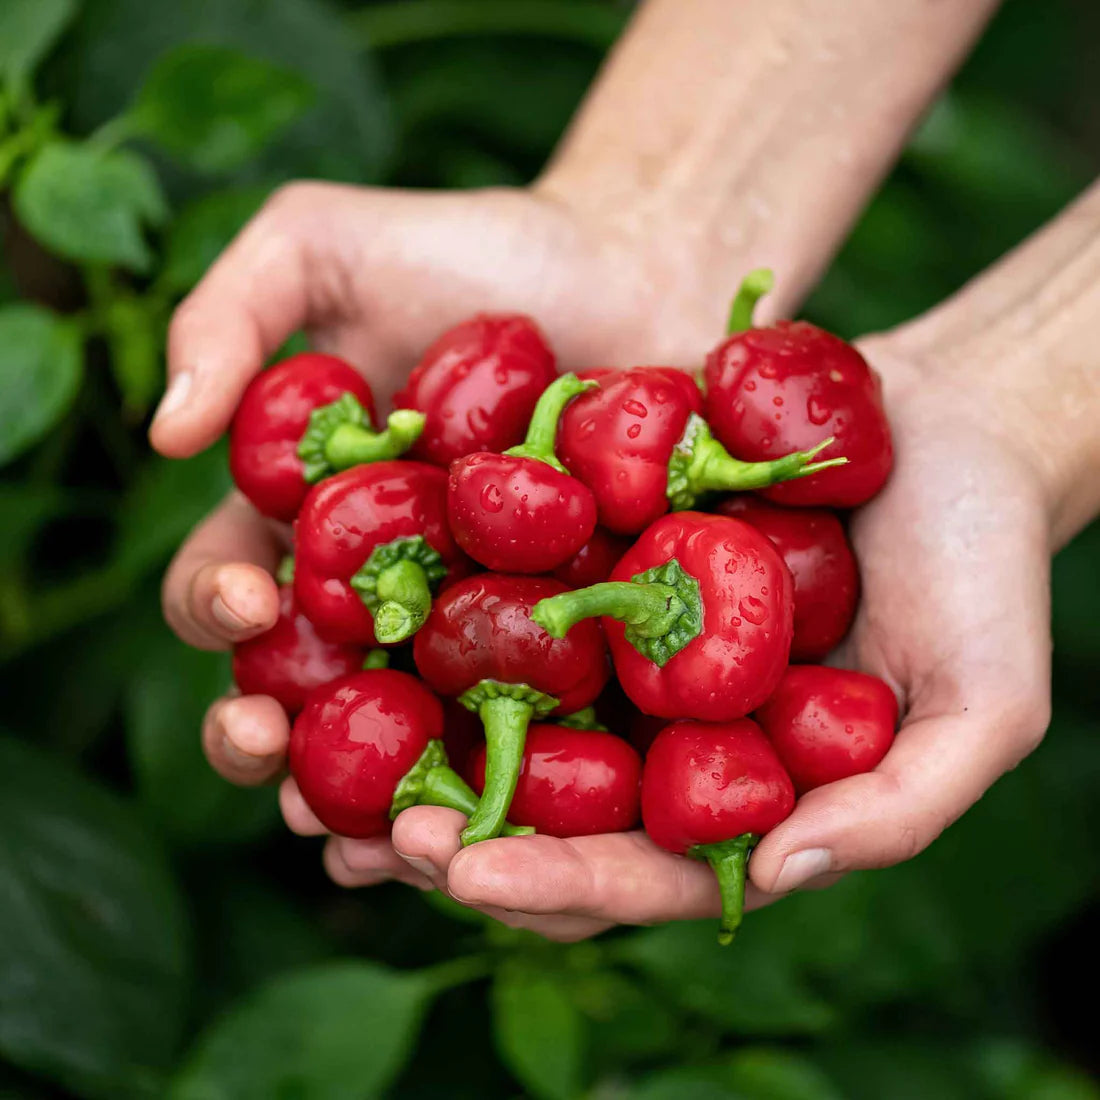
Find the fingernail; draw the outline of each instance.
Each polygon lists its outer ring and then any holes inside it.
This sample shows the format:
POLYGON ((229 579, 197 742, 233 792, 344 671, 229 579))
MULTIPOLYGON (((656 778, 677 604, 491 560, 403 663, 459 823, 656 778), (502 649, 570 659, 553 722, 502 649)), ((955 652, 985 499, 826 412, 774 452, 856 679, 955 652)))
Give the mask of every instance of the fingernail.
POLYGON ((221 626, 227 630, 235 633, 251 629, 254 625, 246 620, 240 615, 228 606, 220 594, 216 594, 211 601, 211 613, 221 626))
POLYGON ((429 878, 435 875, 437 871, 435 867, 429 860, 417 857, 412 857, 397 853, 402 855, 402 857, 409 866, 418 872, 429 878))
POLYGON ((813 848, 792 854, 785 859, 772 889, 776 893, 785 893, 795 890, 811 879, 830 871, 832 866, 832 854, 827 848, 813 848))
POLYGON ((154 419, 160 419, 172 416, 176 412, 183 407, 187 400, 193 385, 193 375, 191 371, 184 370, 175 375, 159 404, 154 419))

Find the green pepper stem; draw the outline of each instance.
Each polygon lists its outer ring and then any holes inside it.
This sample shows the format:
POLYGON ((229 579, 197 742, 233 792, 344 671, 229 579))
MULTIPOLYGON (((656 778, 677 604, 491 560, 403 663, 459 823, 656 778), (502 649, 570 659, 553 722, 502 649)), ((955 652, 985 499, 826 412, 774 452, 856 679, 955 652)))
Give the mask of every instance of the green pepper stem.
POLYGON ((758 835, 747 833, 730 840, 695 846, 687 853, 693 858, 705 860, 715 873, 718 883, 722 906, 722 911, 717 942, 724 946, 731 943, 742 921, 743 914, 746 872, 749 855, 759 839, 758 835))
POLYGON ((465 846, 498 836, 503 828, 519 776, 528 726, 535 710, 531 702, 501 695, 483 700, 477 710, 484 726, 486 739, 486 762, 485 783, 482 795, 461 835, 461 843, 465 846))
POLYGON ((552 637, 563 638, 569 630, 581 620, 599 616, 606 616, 633 627, 634 632, 642 636, 662 636, 683 613, 683 606, 674 587, 661 583, 639 583, 632 581, 607 581, 540 600, 531 611, 531 618, 552 637))
POLYGON ((324 454, 330 466, 339 471, 360 464, 395 458, 407 451, 421 434, 425 421, 424 413, 409 409, 397 409, 388 416, 385 430, 378 432, 361 424, 344 422, 335 427, 324 444, 324 454))
POLYGON ((544 390, 535 405, 524 442, 505 451, 507 455, 534 459, 545 462, 561 472, 567 472, 554 454, 554 450, 560 417, 567 404, 576 396, 597 387, 598 383, 591 380, 581 382, 574 373, 568 373, 559 377, 544 390))
MULTIPOLYGON (((420 757, 396 785, 392 798, 389 814, 391 820, 395 819, 402 811, 416 805, 434 805, 454 809, 469 816, 476 809, 478 801, 476 794, 448 764, 445 748, 441 740, 432 739, 427 744, 420 757)), ((505 825, 501 829, 504 835, 515 836, 533 834, 534 828, 505 825)))
MULTIPOLYGON (((421 804, 445 807, 459 811, 469 818, 475 813, 478 805, 478 797, 474 791, 457 772, 448 766, 432 768, 425 777, 419 801, 421 804)), ((534 834, 535 830, 529 826, 517 826, 504 822, 500 836, 518 836, 534 834)))
POLYGON ((609 732, 607 726, 601 723, 592 704, 571 714, 555 719, 554 724, 582 731, 592 731, 609 732))
POLYGON ((727 325, 727 334, 731 335, 753 328, 753 311, 759 299, 769 292, 774 284, 774 274, 769 268, 760 268, 752 271, 744 278, 732 302, 727 325))
POLYGON ((431 606, 432 595, 431 588, 423 567, 414 560, 403 559, 381 570, 377 576, 376 593, 380 603, 373 615, 375 636, 381 644, 393 644, 405 640, 420 629, 426 619, 431 606))
POLYGON ((673 510, 693 509, 699 496, 711 491, 744 491, 762 488, 781 482, 800 478, 848 463, 845 456, 814 462, 814 457, 834 442, 834 437, 830 436, 808 450, 793 452, 770 461, 748 462, 734 458, 713 435, 707 423, 694 412, 689 418, 681 439, 673 450, 668 467, 667 495, 673 510))
POLYGON ((362 670, 378 670, 389 668, 390 655, 385 649, 375 648, 367 651, 362 662, 362 670))

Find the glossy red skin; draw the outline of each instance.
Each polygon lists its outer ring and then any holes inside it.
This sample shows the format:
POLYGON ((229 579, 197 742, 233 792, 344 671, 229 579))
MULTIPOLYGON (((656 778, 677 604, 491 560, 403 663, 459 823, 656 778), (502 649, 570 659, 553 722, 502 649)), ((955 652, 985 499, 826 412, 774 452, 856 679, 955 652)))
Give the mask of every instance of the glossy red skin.
POLYGON ((322 637, 335 641, 371 646, 377 644, 371 614, 350 584, 350 579, 370 556, 375 547, 398 538, 422 535, 451 571, 444 584, 470 567, 451 534, 446 521, 446 473, 430 464, 400 460, 388 460, 354 467, 319 482, 306 497, 295 525, 295 597, 322 637))
POLYGON ((565 409, 560 424, 556 453, 567 469, 591 489, 597 504, 600 525, 619 535, 634 535, 668 511, 667 485, 669 461, 692 412, 700 412, 703 404, 697 388, 689 375, 671 368, 634 368, 622 371, 594 370, 577 375, 583 380, 595 379, 600 388, 580 395, 565 409))
POLYGON ((612 570, 631 545, 631 541, 624 537, 614 535, 598 526, 587 541, 572 557, 555 568, 552 574, 571 588, 580 588, 607 580, 612 570))
POLYGON ((359 401, 375 424, 375 409, 370 386, 348 362, 331 355, 306 352, 292 357, 255 376, 242 396, 230 428, 229 459, 231 473, 238 488, 262 514, 287 522, 293 520, 309 488, 302 475, 302 464, 296 450, 314 409, 330 403, 350 391, 359 401))
MULTIPOLYGON (((532 725, 528 730, 519 778, 509 811, 509 820, 516 825, 533 826, 538 833, 562 838, 620 832, 633 828, 639 821, 641 759, 628 743, 610 733, 593 730, 580 730, 552 725, 532 725)), ((479 794, 484 790, 486 751, 484 746, 477 749, 472 761, 471 784, 479 794)))
POLYGON ((437 598, 427 621, 414 638, 414 657, 418 671, 432 689, 443 696, 458 696, 484 679, 511 684, 523 684, 561 700, 553 714, 570 714, 593 703, 609 677, 604 637, 598 623, 589 619, 576 625, 564 639, 553 639, 530 619, 530 611, 539 600, 566 591, 565 586, 552 578, 486 573, 460 580, 437 598))
POLYGON ((733 722, 714 724, 686 721, 673 722, 658 734, 648 752, 642 774, 641 803, 644 829, 657 846, 682 854, 694 846, 734 839, 745 834, 764 835, 790 815, 796 801, 792 782, 767 738, 755 722, 745 718, 733 722))
POLYGON ((449 329, 431 345, 410 375, 405 387, 394 399, 396 407, 420 409, 426 416, 425 427, 410 456, 446 467, 455 459, 477 451, 499 452, 522 442, 539 395, 556 377, 555 358, 540 330, 528 316, 507 314, 480 314, 449 329))
POLYGON ((681 511, 658 520, 645 531, 612 572, 611 581, 623 581, 675 558, 684 570, 698 580, 703 609, 703 625, 700 634, 660 667, 637 651, 625 637, 625 626, 610 618, 603 618, 615 668, 626 695, 645 713, 671 719, 683 717, 718 722, 743 717, 771 695, 787 667, 793 624, 793 583, 789 572, 771 541, 750 525, 728 517, 681 511))
POLYGON ((756 717, 791 776, 799 794, 849 776, 874 770, 893 744, 898 717, 898 703, 892 690, 879 678, 859 672, 815 665, 791 666, 770 699, 756 711, 756 717))
POLYGON ((289 743, 289 768, 307 804, 328 829, 338 835, 362 838, 390 833, 389 812, 396 786, 419 759, 430 740, 441 736, 443 725, 442 705, 420 681, 406 673, 386 669, 357 672, 314 691, 294 724, 289 743))
POLYGON ((847 633, 855 613, 860 591, 860 580, 857 562, 840 520, 831 512, 820 509, 790 509, 768 503, 748 494, 740 494, 723 500, 716 508, 717 513, 744 520, 766 535, 775 545, 792 575, 794 583, 794 630, 790 658, 792 662, 820 661, 837 646, 847 633))
POLYGON ((312 690, 335 679, 361 669, 365 652, 359 647, 325 641, 317 633, 313 625, 295 604, 291 585, 280 587, 279 615, 274 625, 264 633, 234 646, 232 666, 234 681, 244 695, 260 694, 274 697, 292 717, 298 713, 312 690))
POLYGON ((836 440, 816 456, 817 460, 846 456, 848 464, 762 489, 760 494, 783 505, 853 507, 866 502, 882 488, 892 467, 893 456, 890 430, 882 402, 879 378, 858 351, 843 340, 804 321, 782 321, 773 326, 737 333, 716 348, 706 359, 706 416, 716 438, 737 458, 748 461, 774 460, 791 451, 809 449, 831 435, 836 440))
POLYGON ((454 461, 449 471, 447 516, 456 541, 469 556, 495 572, 540 573, 549 571, 575 555, 591 536, 596 525, 596 505, 592 493, 582 482, 537 459, 479 452, 454 461))

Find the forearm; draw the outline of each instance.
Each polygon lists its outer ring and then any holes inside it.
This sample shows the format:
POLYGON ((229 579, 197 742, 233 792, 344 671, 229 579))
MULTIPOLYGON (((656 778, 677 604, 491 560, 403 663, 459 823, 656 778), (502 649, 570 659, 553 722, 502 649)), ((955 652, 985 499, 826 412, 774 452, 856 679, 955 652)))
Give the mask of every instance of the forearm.
POLYGON ((1060 546, 1100 512, 1100 181, 1058 217, 932 312, 892 334, 891 340, 932 376, 939 376, 975 398, 974 406, 1009 434, 1015 446, 1027 452, 1042 483, 1050 509, 1053 546, 1060 546))
POLYGON ((761 315, 789 312, 817 279, 897 153, 912 125, 957 65, 996 6, 996 0, 890 0, 780 0, 734 3, 729 0, 650 0, 640 10, 572 126, 539 186, 626 230, 660 236, 672 257, 683 259, 682 277, 707 282, 718 326, 727 295, 748 267, 771 265, 779 275, 778 291, 765 302, 761 315))

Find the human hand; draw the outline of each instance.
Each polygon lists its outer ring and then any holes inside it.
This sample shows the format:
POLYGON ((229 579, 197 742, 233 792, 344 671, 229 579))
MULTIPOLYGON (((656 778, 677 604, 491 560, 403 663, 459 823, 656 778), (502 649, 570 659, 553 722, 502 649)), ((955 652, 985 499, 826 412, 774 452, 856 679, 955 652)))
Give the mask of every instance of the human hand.
MULTIPOLYGON (((874 771, 814 790, 800 800, 792 816, 765 837, 752 856, 746 908, 754 908, 795 888, 827 886, 849 870, 888 866, 916 855, 1037 744, 1049 717, 1048 565, 1050 552, 1049 513, 1040 480, 1018 447, 1013 425, 1000 421, 980 391, 911 362, 888 336, 866 342, 862 350, 881 371, 897 449, 897 467, 884 492, 856 515, 851 534, 862 565, 864 592, 859 616, 837 661, 878 675, 892 685, 903 703, 904 724, 889 754, 874 771)), ((555 939, 577 939, 617 923, 649 923, 717 915, 721 905, 708 868, 660 850, 639 833, 563 840, 546 837, 502 838, 459 850, 460 815, 426 807, 407 810, 395 822, 393 848, 459 901, 555 939)), ((355 885, 379 873, 380 865, 362 841, 331 839, 325 862, 338 883, 355 885)))
MULTIPOLYGON (((276 193, 177 310, 169 335, 169 388, 151 430, 152 443, 165 455, 184 457, 211 443, 226 429, 244 386, 290 333, 304 326, 317 349, 340 355, 360 367, 381 396, 395 391, 421 352, 444 329, 480 309, 530 312, 546 330, 564 369, 604 362, 655 361, 689 363, 705 332, 718 331, 721 297, 704 293, 697 273, 668 241, 657 247, 622 230, 600 227, 545 190, 417 194, 321 184, 295 184, 276 193)), ((278 598, 272 572, 288 544, 288 530, 262 517, 235 493, 192 534, 169 567, 162 592, 166 618, 184 641, 205 648, 221 648, 268 630, 277 616, 278 598)), ((259 696, 219 699, 207 713, 202 740, 211 763, 225 778, 238 783, 263 783, 282 771, 290 727, 275 701, 259 696)))

